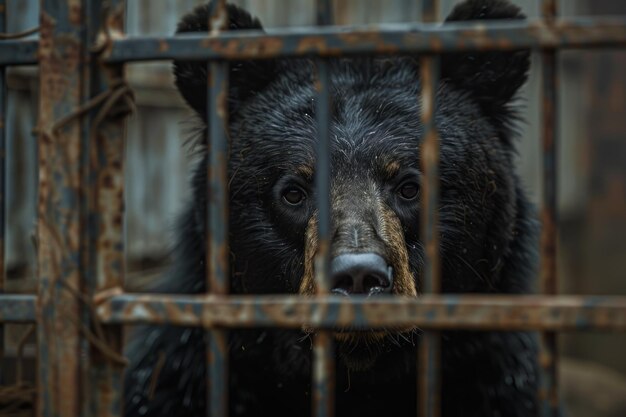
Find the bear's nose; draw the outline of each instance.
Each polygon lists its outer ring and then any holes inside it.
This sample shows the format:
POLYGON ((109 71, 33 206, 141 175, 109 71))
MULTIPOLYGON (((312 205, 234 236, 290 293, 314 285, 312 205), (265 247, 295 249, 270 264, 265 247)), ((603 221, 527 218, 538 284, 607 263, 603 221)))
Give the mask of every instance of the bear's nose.
POLYGON ((393 270, 380 255, 373 253, 349 253, 339 255, 332 260, 330 265, 331 273, 331 290, 332 294, 347 295, 355 294, 370 295, 385 293, 390 293, 393 285, 393 270))

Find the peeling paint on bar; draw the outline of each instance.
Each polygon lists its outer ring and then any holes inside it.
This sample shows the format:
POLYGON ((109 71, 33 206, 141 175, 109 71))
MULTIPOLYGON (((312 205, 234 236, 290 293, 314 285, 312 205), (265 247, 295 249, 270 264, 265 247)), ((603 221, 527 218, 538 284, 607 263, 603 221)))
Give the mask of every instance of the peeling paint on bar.
MULTIPOLYGON (((100 108, 89 118, 82 132, 83 148, 82 165, 89 168, 84 171, 82 195, 87 209, 86 237, 90 242, 84 246, 86 288, 89 293, 115 288, 124 288, 124 248, 125 244, 123 230, 124 206, 125 116, 130 110, 130 104, 123 98, 129 96, 122 92, 118 101, 114 103, 118 115, 99 115, 100 108)), ((113 417, 122 415, 123 379, 124 368, 122 364, 113 362, 97 349, 91 349, 89 357, 90 362, 86 371, 89 381, 89 396, 85 402, 83 415, 91 414, 95 417, 113 417)), ((92 0, 85 2, 86 31, 89 45, 95 45, 98 40, 107 38, 105 33, 122 33, 124 25, 124 0, 92 0)), ((90 87, 83 92, 82 102, 86 102, 93 97, 111 90, 115 84, 123 90, 124 66, 119 64, 102 66, 95 53, 89 67, 91 76, 87 78, 90 87)), ((121 355, 123 351, 123 327, 119 325, 105 327, 102 331, 109 347, 121 355)))
POLYGON ((38 376, 37 417, 78 417, 82 416, 87 385, 84 369, 84 341, 81 337, 78 326, 70 324, 72 319, 77 323, 84 323, 85 318, 81 303, 66 288, 82 288, 85 279, 82 260, 85 233, 81 233, 85 213, 81 209, 81 158, 83 151, 80 123, 70 123, 53 135, 52 128, 56 121, 71 113, 81 105, 83 80, 85 39, 82 22, 74 20, 82 11, 81 6, 69 1, 43 0, 41 4, 40 22, 39 65, 40 90, 39 105, 39 183, 37 235, 38 241, 38 310, 37 329, 38 351, 38 376))
POLYGON ((113 296, 101 302, 97 310, 100 319, 107 323, 147 324, 171 324, 185 326, 238 328, 269 327, 301 328, 304 323, 321 328, 346 327, 362 328, 416 325, 423 329, 458 329, 529 330, 626 331, 626 297, 616 296, 561 296, 557 297, 533 295, 507 296, 473 295, 425 295, 418 298, 380 297, 376 300, 354 297, 350 300, 336 296, 303 298, 296 296, 196 296, 141 294, 127 294, 113 296), (142 310, 140 316, 134 313, 138 308, 142 310))
POLYGON ((209 38, 202 34, 186 35, 172 37, 136 37, 124 39, 115 39, 105 55, 107 62, 123 62, 171 59, 263 59, 279 57, 308 56, 333 57, 358 54, 383 54, 438 53, 462 50, 504 50, 541 47, 562 48, 626 47, 626 18, 616 18, 568 18, 550 25, 540 20, 506 22, 427 24, 400 24, 359 27, 318 27, 275 30, 268 34, 252 31, 224 32, 219 37, 209 38))

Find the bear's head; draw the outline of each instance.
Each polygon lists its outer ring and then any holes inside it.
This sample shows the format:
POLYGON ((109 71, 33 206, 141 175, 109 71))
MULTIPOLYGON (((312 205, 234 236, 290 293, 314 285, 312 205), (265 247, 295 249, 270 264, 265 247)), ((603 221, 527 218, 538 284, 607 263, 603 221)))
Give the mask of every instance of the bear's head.
MULTIPOLYGON (((332 292, 346 297, 392 295, 415 297, 420 293, 424 258, 423 242, 420 236, 421 183, 420 152, 423 130, 421 123, 419 57, 386 57, 337 58, 329 61, 331 80, 331 268, 332 292)), ((315 174, 316 158, 316 101, 314 61, 302 58, 235 62, 231 64, 229 99, 230 162, 229 167, 231 271, 232 292, 256 294, 281 293, 315 294, 314 257, 318 250, 315 174)), ((439 225, 443 291, 448 292, 521 292, 527 290, 530 261, 528 225, 533 222, 514 170, 513 124, 515 120, 513 101, 529 70, 529 51, 505 51, 453 53, 442 55, 440 82, 437 89, 438 110, 435 116, 441 141, 439 225)), ((399 328, 376 332, 336 332, 340 351, 348 367, 365 368, 377 356, 375 346, 386 346, 388 338, 397 343, 399 328)), ((177 61, 174 65, 177 86, 187 101, 206 122, 207 62, 177 61)), ((193 228, 188 226, 183 237, 186 257, 194 247, 198 257, 204 260, 204 221, 207 192, 205 159, 194 176, 193 228)), ((455 8, 446 21, 524 18, 519 9, 504 0, 467 0, 455 8)), ((208 5, 195 10, 179 24, 178 32, 207 31, 208 5)), ((261 29, 261 24, 242 9, 229 5, 230 30, 261 29)), ((190 256, 194 291, 204 291, 203 262, 190 256)))

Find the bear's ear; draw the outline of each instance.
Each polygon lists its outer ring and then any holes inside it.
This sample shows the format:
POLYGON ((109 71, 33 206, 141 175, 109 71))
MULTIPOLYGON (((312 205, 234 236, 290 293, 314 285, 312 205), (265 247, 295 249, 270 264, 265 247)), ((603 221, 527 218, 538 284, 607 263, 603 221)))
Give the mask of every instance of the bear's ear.
MULTIPOLYGON (((508 103, 527 79, 530 62, 530 50, 520 50, 516 51, 505 51, 454 53, 442 55, 441 70, 442 79, 447 81, 459 88, 469 91, 480 104, 490 109, 494 109, 508 103)), ((445 22, 452 22, 478 20, 513 19, 526 19, 519 8, 505 0, 467 0, 456 6, 445 22)))
MULTIPOLYGON (((229 87, 229 106, 231 113, 244 100, 250 95, 259 91, 265 87, 275 75, 275 68, 276 62, 271 60, 257 61, 247 60, 249 61, 234 61, 230 63, 229 87)), ((207 111, 207 61, 174 61, 173 68, 176 85, 187 103, 205 120, 207 111)), ((208 21, 214 2, 198 7, 184 17, 178 25, 176 33, 209 32, 208 21)), ((254 18, 246 11, 236 6, 229 4, 227 8, 229 19, 228 30, 259 30, 263 29, 258 19, 254 18)))

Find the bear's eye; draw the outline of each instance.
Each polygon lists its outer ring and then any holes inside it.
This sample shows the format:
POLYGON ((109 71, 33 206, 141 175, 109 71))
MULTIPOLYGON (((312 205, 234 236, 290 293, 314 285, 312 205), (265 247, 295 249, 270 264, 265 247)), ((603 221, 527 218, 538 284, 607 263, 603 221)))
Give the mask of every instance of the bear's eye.
POLYGON ((297 187, 292 187, 285 190, 282 195, 283 198, 286 203, 293 206, 297 206, 301 204, 306 198, 305 192, 301 189, 297 187))
POLYGON ((398 192, 401 197, 406 200, 414 200, 418 196, 419 192, 419 187, 416 183, 412 182, 405 182, 399 187, 398 192))

